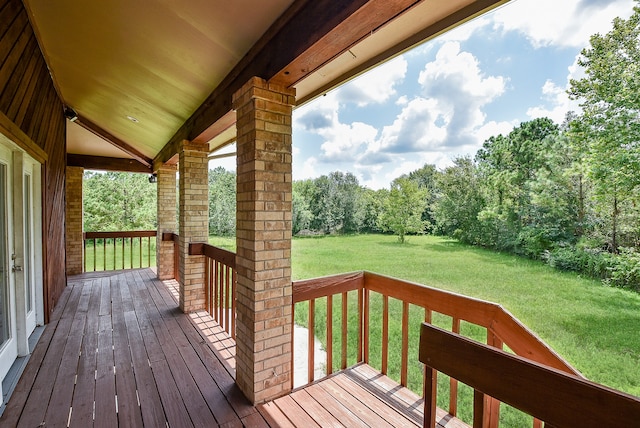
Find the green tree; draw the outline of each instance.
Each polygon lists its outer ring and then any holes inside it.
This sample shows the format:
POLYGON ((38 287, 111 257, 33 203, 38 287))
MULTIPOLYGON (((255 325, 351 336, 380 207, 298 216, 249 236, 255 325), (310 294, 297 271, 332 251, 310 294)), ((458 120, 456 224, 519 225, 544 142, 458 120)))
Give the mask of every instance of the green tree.
POLYGON ((209 234, 220 236, 231 236, 235 235, 236 225, 236 173, 227 171, 222 167, 217 167, 209 172, 208 182, 209 192, 209 234))
POLYGON ((385 202, 383 211, 380 216, 380 224, 384 231, 390 231, 397 235, 400 242, 404 243, 406 234, 417 233, 422 233, 428 225, 426 221, 422 220, 422 214, 425 208, 427 196, 427 190, 419 187, 416 182, 407 178, 401 177, 392 182, 388 197, 385 202))
POLYGON ((593 184, 598 209, 608 224, 608 242, 611 249, 617 251, 620 244, 620 230, 625 228, 623 220, 627 209, 634 206, 640 181, 640 8, 636 6, 633 14, 627 21, 617 17, 613 23, 613 29, 605 35, 595 34, 590 39, 590 47, 583 49, 578 62, 585 70, 585 78, 571 81, 570 96, 579 101, 584 112, 571 124, 575 138, 582 141, 584 151, 582 160, 593 184))
POLYGON ((156 229, 157 225, 157 209, 156 205, 157 189, 155 184, 150 184, 147 175, 121 172, 100 172, 86 171, 84 175, 83 188, 84 210, 84 231, 122 231, 156 229))
POLYGON ((438 199, 431 205, 436 224, 436 232, 445 235, 454 237, 465 243, 477 244, 481 242, 480 223, 477 216, 485 208, 485 202, 482 192, 479 173, 473 160, 469 157, 461 157, 454 160, 454 165, 447 168, 437 176, 437 188, 439 192, 438 199))

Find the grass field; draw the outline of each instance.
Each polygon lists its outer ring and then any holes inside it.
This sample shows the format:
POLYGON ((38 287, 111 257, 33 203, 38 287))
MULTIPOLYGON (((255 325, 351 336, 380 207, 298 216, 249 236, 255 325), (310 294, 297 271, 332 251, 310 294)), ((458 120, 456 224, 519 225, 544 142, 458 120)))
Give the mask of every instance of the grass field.
MULTIPOLYGON (((292 251, 292 275, 295 280, 361 270, 367 270, 499 303, 512 313, 590 380, 636 395, 640 397, 640 295, 633 292, 604 286, 600 281, 582 278, 575 274, 559 272, 539 262, 463 245, 445 238, 428 236, 410 237, 405 244, 398 244, 396 237, 381 235, 360 235, 299 238, 294 239, 292 251)), ((214 244, 234 251, 235 241, 232 239, 211 238, 214 244)), ((319 338, 324 341, 323 324, 321 321, 315 330, 319 338)), ((297 307, 296 320, 303 324, 306 316, 297 307)), ((506 426, 517 426, 508 422, 506 426)))

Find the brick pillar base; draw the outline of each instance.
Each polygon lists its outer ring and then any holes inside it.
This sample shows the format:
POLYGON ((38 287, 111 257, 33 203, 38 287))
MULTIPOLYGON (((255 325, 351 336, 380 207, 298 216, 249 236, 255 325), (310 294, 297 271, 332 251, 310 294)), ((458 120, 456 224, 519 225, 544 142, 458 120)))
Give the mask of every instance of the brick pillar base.
POLYGON ((172 241, 162 242, 162 234, 165 232, 175 233, 177 229, 176 224, 176 167, 165 165, 157 171, 157 210, 158 232, 156 243, 156 255, 157 275, 160 280, 172 279, 174 276, 174 245, 172 241))
POLYGON ((233 105, 237 112, 237 254, 236 258, 237 284, 236 382, 248 399, 256 404, 288 393, 292 388, 292 319, 291 246, 292 193, 291 154, 292 147, 291 126, 292 105, 295 101, 295 91, 267 83, 259 78, 253 78, 234 95, 233 105))
POLYGON ((200 310, 205 308, 204 267, 205 256, 189 256, 188 251, 189 243, 196 242, 208 242, 208 144, 183 141, 180 146, 179 153, 179 282, 179 304, 182 311, 186 313, 200 310))
POLYGON ((66 271, 68 275, 74 275, 83 273, 83 251, 84 247, 83 243, 83 177, 84 169, 81 167, 68 167, 66 169, 65 187, 66 185, 66 212, 65 229, 66 251, 66 271))

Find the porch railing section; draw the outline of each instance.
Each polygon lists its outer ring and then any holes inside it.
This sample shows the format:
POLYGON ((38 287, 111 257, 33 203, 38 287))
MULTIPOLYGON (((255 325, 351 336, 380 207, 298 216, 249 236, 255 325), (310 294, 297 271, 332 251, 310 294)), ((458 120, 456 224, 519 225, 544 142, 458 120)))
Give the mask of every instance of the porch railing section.
MULTIPOLYGON (((382 373, 396 379, 403 386, 408 386, 408 375, 410 364, 415 363, 415 356, 409 356, 410 343, 417 344, 417 338, 410 338, 410 312, 422 311, 425 322, 431 323, 437 318, 438 324, 449 323, 450 332, 459 333, 463 330, 478 340, 480 335, 487 345, 500 349, 506 347, 514 353, 558 370, 580 376, 578 372, 567 363, 500 305, 369 272, 352 273, 294 282, 293 287, 294 310, 301 303, 308 305, 309 344, 308 351, 308 382, 314 381, 315 351, 313 337, 318 319, 326 325, 326 375, 331 374, 337 365, 341 370, 355 363, 362 362, 378 366, 382 373), (381 343, 371 343, 372 326, 370 322, 373 311, 379 311, 380 325, 375 326, 378 330, 381 343), (400 362, 399 370, 389 367, 389 354, 399 349, 390 349, 390 344, 399 344, 400 362), (371 350, 379 357, 379 361, 372 361, 371 350), (334 354, 340 355, 340 361, 334 363, 334 354), (334 318, 339 318, 339 326, 334 326, 334 318), (337 303, 340 307, 336 315, 334 307, 337 303), (333 348, 336 344, 341 348, 336 353, 333 348), (324 313, 318 318, 320 310, 324 313)), ((449 385, 448 412, 455 417, 458 412, 458 381, 451 377, 449 385)), ((493 427, 498 426, 499 404, 495 399, 487 398, 486 426, 493 427)), ((541 421, 534 420, 534 427, 542 427, 541 421)))
POLYGON ((135 231, 97 232, 84 232, 83 237, 84 255, 83 268, 84 272, 140 268, 149 267, 155 263, 155 246, 157 231, 153 230, 135 231))
POLYGON ((208 244, 200 243, 192 243, 189 247, 189 255, 205 255, 205 272, 206 306, 207 310, 218 324, 235 340, 236 332, 236 288, 235 253, 208 244))
POLYGON ((488 394, 528 414, 545 421, 545 427, 592 426, 636 426, 640 418, 640 399, 602 386, 576 376, 541 365, 527 359, 515 356, 424 323, 421 327, 419 358, 425 365, 425 388, 424 427, 436 427, 436 370, 447 374, 474 389, 473 427, 486 427, 488 394), (580 401, 579 406, 572 406, 577 396, 580 401))

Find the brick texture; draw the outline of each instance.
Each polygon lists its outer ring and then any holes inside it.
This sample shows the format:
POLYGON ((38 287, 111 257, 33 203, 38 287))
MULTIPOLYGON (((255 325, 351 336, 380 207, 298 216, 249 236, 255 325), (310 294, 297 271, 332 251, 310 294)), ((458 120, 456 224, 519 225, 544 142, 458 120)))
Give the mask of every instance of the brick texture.
POLYGON ((204 264, 205 260, 204 256, 189 256, 188 251, 189 243, 196 242, 208 242, 208 144, 183 141, 180 146, 179 153, 179 275, 179 302, 181 310, 186 313, 205 309, 204 264))
POLYGON ((68 275, 73 275, 83 273, 83 177, 84 169, 81 167, 66 167, 66 176, 65 180, 66 190, 66 216, 65 229, 66 251, 66 270, 68 275))
POLYGON ((176 197, 177 193, 176 184, 176 176, 177 168, 172 166, 165 165, 157 171, 157 210, 158 232, 156 247, 157 274, 159 279, 164 280, 174 278, 174 245, 172 241, 162 242, 162 233, 167 232, 175 233, 177 230, 176 215, 176 197))
POLYGON ((292 310, 291 259, 292 182, 291 163, 292 144, 291 125, 292 106, 295 102, 295 90, 271 84, 254 77, 234 95, 233 106, 237 113, 237 254, 236 258, 237 280, 236 383, 253 403, 263 402, 288 393, 292 388, 292 310))

